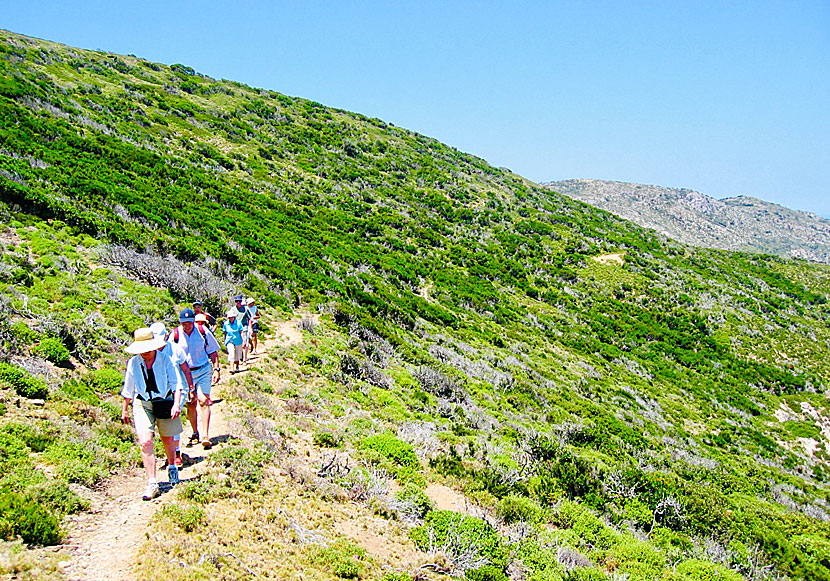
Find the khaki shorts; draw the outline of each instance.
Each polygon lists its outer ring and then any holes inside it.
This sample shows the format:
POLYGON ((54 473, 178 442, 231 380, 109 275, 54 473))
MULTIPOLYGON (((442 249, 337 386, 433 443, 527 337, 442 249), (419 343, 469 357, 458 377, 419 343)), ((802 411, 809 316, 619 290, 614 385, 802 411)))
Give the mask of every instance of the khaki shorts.
POLYGON ((156 419, 153 414, 152 409, 152 402, 136 399, 133 400, 133 407, 134 425, 137 432, 142 431, 146 431, 155 432, 158 426, 158 432, 161 436, 170 437, 180 434, 183 430, 180 415, 174 419, 156 419))
POLYGON ((242 361, 243 353, 242 345, 235 345, 232 343, 228 343, 230 344, 226 345, 228 352, 228 359, 229 363, 239 362, 242 361))

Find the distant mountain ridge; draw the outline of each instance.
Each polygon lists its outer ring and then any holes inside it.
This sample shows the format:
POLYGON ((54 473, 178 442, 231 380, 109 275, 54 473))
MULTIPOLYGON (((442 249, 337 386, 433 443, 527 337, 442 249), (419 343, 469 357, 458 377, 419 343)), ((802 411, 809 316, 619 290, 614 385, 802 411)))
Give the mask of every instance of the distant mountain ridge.
POLYGON ((603 209, 689 245, 731 250, 757 252, 810 260, 815 262, 830 263, 830 221, 812 213, 794 210, 755 198, 743 196, 719 199, 692 190, 592 179, 575 179, 542 184, 548 188, 603 209))

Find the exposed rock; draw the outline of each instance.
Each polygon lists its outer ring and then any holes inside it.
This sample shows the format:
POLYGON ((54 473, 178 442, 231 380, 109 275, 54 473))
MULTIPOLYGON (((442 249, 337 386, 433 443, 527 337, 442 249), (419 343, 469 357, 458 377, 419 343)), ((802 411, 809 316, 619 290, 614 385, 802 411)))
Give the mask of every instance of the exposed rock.
POLYGON ((830 264, 830 221, 812 213, 798 211, 750 197, 743 196, 719 200, 689 189, 678 189, 630 183, 583 179, 549 182, 543 186, 610 212, 679 241, 690 245, 730 250, 757 252, 830 264))

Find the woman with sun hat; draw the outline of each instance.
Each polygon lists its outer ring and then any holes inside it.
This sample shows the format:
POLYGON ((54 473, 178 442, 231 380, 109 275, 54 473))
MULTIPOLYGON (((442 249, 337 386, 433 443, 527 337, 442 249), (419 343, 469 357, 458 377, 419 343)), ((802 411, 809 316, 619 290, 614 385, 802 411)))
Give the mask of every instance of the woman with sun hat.
POLYGON ((142 328, 134 331, 134 341, 125 348, 126 352, 134 355, 127 364, 121 395, 124 399, 121 418, 124 423, 130 423, 130 406, 148 483, 143 496, 143 500, 150 500, 160 495, 156 472, 153 439, 157 427, 168 459, 168 476, 171 486, 179 482, 178 470, 174 462, 175 452, 174 437, 182 432, 180 413, 182 397, 182 385, 181 376, 170 358, 158 354, 157 349, 164 347, 166 341, 155 337, 149 328, 142 328))

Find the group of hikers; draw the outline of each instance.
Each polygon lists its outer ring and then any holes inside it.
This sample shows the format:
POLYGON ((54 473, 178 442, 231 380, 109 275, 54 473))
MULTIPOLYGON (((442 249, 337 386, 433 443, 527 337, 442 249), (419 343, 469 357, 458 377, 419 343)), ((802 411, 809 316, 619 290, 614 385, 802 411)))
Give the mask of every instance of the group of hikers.
MULTIPOLYGON (((220 347, 215 335, 219 321, 203 310, 202 301, 195 301, 190 308, 181 309, 178 319, 179 324, 169 332, 162 321, 134 330, 134 341, 124 349, 132 355, 127 364, 121 395, 123 399, 121 421, 134 424, 148 483, 142 499, 150 500, 160 495, 153 439, 157 428, 163 444, 167 461, 168 479, 171 486, 178 484, 182 457, 180 439, 183 428, 181 414, 184 409, 192 432, 187 446, 202 445, 205 450, 212 448, 209 432, 210 424, 211 388, 221 380, 221 368, 218 354, 220 347)), ((236 373, 257 348, 260 315, 254 298, 237 295, 234 299, 234 306, 227 311, 222 328, 231 373, 236 373)))

